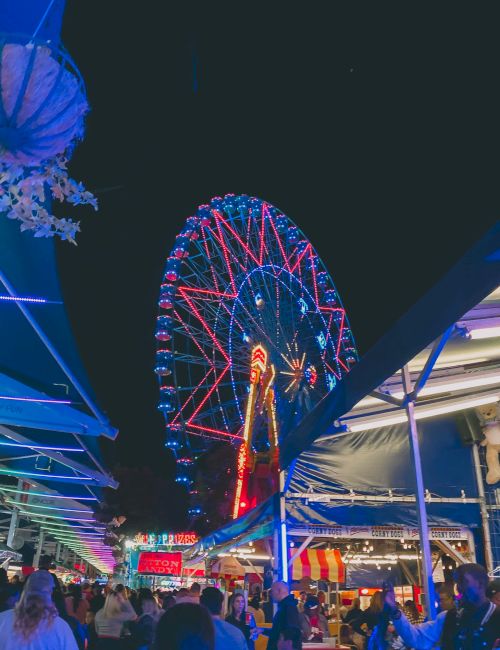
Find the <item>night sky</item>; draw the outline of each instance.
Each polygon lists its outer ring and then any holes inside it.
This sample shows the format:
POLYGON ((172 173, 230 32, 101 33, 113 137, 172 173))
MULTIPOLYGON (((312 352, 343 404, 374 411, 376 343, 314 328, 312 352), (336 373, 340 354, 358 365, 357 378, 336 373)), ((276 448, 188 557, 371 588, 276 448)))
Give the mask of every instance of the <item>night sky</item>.
POLYGON ((347 310, 361 354, 499 217, 499 181, 500 49, 498 37, 499 5, 486 4, 436 3, 300 3, 294 10, 289 3, 259 10, 251 3, 173 3, 160 15, 157 2, 126 3, 115 0, 68 0, 62 39, 86 80, 92 111, 87 120, 87 135, 72 158, 71 173, 100 196, 100 212, 81 209, 82 228, 77 247, 58 243, 63 292, 79 348, 99 402, 121 433, 110 460, 128 464, 148 464, 160 472, 164 466, 162 418, 156 411, 157 389, 153 371, 156 302, 164 262, 185 219, 213 196, 231 192, 252 194, 276 205, 302 228, 328 267, 347 310))

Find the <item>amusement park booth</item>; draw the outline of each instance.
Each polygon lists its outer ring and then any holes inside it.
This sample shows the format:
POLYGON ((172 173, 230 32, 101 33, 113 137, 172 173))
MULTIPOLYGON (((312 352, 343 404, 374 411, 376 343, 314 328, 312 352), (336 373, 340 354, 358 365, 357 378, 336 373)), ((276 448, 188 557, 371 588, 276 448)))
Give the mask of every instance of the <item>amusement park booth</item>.
POLYGON ((500 487, 498 406, 500 393, 500 226, 495 226, 427 294, 397 322, 280 443, 280 490, 276 495, 185 551, 190 558, 215 555, 223 549, 266 537, 273 540, 274 576, 294 579, 290 572, 296 558, 309 549, 339 550, 345 567, 343 588, 359 593, 381 586, 385 577, 401 588, 401 599, 410 587, 418 602, 422 592, 429 617, 434 615, 434 583, 450 579, 455 565, 476 560, 485 564, 492 577, 500 571, 500 487))

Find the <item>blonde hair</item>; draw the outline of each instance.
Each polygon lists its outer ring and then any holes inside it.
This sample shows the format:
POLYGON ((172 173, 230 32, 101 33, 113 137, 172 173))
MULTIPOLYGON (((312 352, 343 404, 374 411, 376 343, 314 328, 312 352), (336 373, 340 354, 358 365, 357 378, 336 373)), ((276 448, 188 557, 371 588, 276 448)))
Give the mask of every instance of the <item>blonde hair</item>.
POLYGON ((110 592, 106 598, 105 603, 103 609, 103 614, 104 618, 112 618, 120 614, 122 610, 122 606, 119 599, 117 592, 110 592))
POLYGON ((50 626, 58 615, 57 610, 49 595, 31 592, 25 588, 20 599, 15 608, 14 630, 27 641, 35 634, 40 624, 44 621, 50 626))

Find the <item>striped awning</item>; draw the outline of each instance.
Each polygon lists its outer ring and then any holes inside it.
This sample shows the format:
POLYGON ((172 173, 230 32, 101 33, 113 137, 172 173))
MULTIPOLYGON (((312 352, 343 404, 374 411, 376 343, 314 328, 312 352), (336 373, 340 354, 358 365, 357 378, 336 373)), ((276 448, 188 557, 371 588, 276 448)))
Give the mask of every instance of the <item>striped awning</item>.
POLYGON ((339 550, 331 550, 307 549, 294 559, 292 567, 292 580, 298 580, 307 577, 313 580, 325 580, 342 583, 345 581, 345 574, 343 561, 339 550))
POLYGON ((245 575, 245 569, 238 561, 236 558, 230 556, 219 559, 211 568, 211 576, 215 578, 223 578, 226 580, 243 580, 245 575))

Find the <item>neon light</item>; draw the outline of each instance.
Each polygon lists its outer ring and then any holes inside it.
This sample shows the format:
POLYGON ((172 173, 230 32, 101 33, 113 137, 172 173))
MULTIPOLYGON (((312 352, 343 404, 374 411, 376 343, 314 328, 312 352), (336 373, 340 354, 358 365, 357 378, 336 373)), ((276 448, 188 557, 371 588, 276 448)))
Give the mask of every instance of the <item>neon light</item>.
POLYGON ((284 262, 287 267, 287 270, 290 271, 290 267, 288 261, 288 259, 282 245, 281 240, 277 231, 276 227, 272 218, 270 218, 270 222, 272 227, 282 255, 284 262))
POLYGON ((16 488, 11 488, 0 486, 0 491, 12 492, 18 494, 29 495, 54 498, 55 499, 67 499, 79 501, 97 501, 97 497, 67 496, 40 492, 36 491, 26 490, 20 490, 16 488))
POLYGON ((325 336, 323 332, 320 333, 320 334, 316 336, 316 338, 320 347, 322 350, 326 348, 327 342, 325 336))
POLYGON ((1 441, 0 446, 5 446, 10 447, 30 449, 35 450, 39 450, 67 452, 76 452, 81 453, 85 451, 81 448, 65 447, 56 447, 40 445, 31 444, 27 444, 13 443, 1 441))
POLYGON ((300 298, 298 302, 301 313, 304 315, 306 314, 308 310, 308 306, 306 302, 303 298, 300 298))
POLYGON ((181 289, 180 291, 183 297, 189 305, 201 323, 205 328, 210 337, 227 362, 230 362, 229 358, 225 352, 220 345, 214 333, 200 314, 196 307, 193 304, 190 298, 189 299, 181 289))
POLYGON ((258 344, 253 348, 252 352, 251 363, 251 367, 256 368, 260 368, 261 372, 265 372, 267 365, 267 352, 262 345, 258 344))
POLYGON ((173 419, 171 423, 172 424, 176 423, 177 419, 178 419, 190 400, 194 400, 194 396, 201 387, 210 373, 215 370, 212 366, 208 371, 193 391, 185 401, 176 415, 173 419))
POLYGON ((50 301, 46 299, 42 298, 30 297, 16 296, 4 295, 0 295, 0 301, 15 302, 31 303, 44 304, 63 304, 63 301, 50 301))
MULTIPOLYGON (((49 510, 65 511, 70 512, 85 513, 90 514, 91 510, 68 508, 61 507, 59 508, 55 506, 49 506, 34 504, 29 504, 24 504, 31 508, 35 508, 49 510)), ((20 503, 10 498, 7 498, 6 501, 16 506, 20 503)))
POLYGON ((237 482, 235 498, 233 509, 233 519, 237 519, 239 512, 240 504, 243 508, 245 504, 241 503, 241 498, 247 459, 247 446, 244 441, 240 446, 237 463, 237 482))
POLYGON ((262 205, 261 218, 261 222, 260 243, 260 247, 259 264, 261 267, 263 262, 264 248, 264 239, 265 225, 264 210, 265 204, 262 205))
POLYGON ((187 424, 191 425, 193 419, 199 412, 204 404, 214 391, 231 365, 228 364, 221 373, 215 382, 202 400, 189 419, 187 424))
POLYGON ((231 285, 235 295, 237 293, 232 270, 229 259, 229 253, 226 244, 224 240, 219 221, 216 214, 215 219, 218 231, 221 239, 221 243, 226 264, 229 273, 231 285))
POLYGON ((204 289, 196 287, 181 286, 177 289, 181 290, 207 294, 213 294, 221 297, 233 299, 237 297, 237 294, 231 294, 225 293, 218 291, 204 289))
MULTIPOLYGON (((239 236, 229 224, 218 211, 214 211, 218 218, 223 224, 233 235, 237 240, 252 259, 260 266, 259 260, 254 255, 248 246, 243 241, 239 236)), ((250 219, 248 221, 250 224, 250 219)))
POLYGON ((82 481, 93 481, 94 479, 86 477, 59 475, 48 474, 31 472, 27 471, 21 471, 17 469, 13 468, 11 469, 0 469, 0 473, 15 476, 20 475, 24 476, 39 477, 43 476, 46 480, 49 479, 66 479, 82 481))
POLYGON ((16 397, 0 395, 0 400, 19 401, 26 402, 43 403, 56 404, 71 405, 72 401, 64 400, 45 399, 22 397, 16 397))
POLYGON ((187 425, 191 428, 195 428, 203 431, 229 437, 236 439, 241 439, 242 437, 238 435, 229 433, 224 431, 215 429, 208 427, 198 425, 188 422, 187 425))

